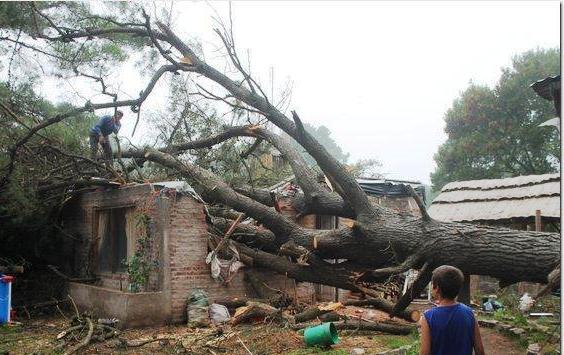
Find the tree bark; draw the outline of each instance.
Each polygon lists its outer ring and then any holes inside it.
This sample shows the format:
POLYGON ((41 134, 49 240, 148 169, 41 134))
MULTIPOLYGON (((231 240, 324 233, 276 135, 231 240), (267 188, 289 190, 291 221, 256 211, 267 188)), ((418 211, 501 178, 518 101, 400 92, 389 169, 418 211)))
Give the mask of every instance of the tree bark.
POLYGON ((381 323, 361 321, 359 322, 349 321, 347 322, 335 322, 334 324, 337 330, 356 330, 375 331, 398 335, 408 335, 415 330, 415 326, 401 325, 397 324, 381 323))

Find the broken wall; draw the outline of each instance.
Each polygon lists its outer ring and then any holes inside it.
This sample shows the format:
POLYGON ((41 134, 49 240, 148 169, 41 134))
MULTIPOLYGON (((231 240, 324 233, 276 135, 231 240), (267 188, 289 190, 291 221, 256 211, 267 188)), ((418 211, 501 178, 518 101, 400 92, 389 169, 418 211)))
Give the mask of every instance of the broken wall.
MULTIPOLYGON (((84 300, 83 304, 86 308, 93 307, 101 311, 111 313, 110 302, 93 302, 91 298, 99 298, 100 293, 105 292, 107 298, 117 297, 121 300, 125 299, 123 295, 109 291, 114 290, 128 293, 128 276, 126 271, 111 272, 98 270, 98 253, 100 243, 98 223, 99 215, 98 211, 111 208, 140 208, 150 216, 149 231, 151 237, 150 260, 154 261, 154 267, 149 274, 148 288, 145 297, 127 297, 141 304, 134 307, 143 308, 143 300, 153 298, 148 293, 157 292, 162 303, 162 312, 167 313, 166 322, 176 323, 186 321, 186 300, 193 289, 200 288, 207 291, 211 301, 227 297, 256 297, 254 291, 244 280, 244 268, 236 274, 227 285, 213 279, 210 274, 210 267, 205 261, 208 251, 208 236, 203 205, 190 196, 177 193, 166 194, 146 184, 112 189, 101 189, 79 195, 66 206, 62 213, 64 229, 67 233, 75 238, 72 242, 75 256, 68 268, 74 271, 69 273, 80 277, 95 276, 100 279, 94 286, 75 286, 77 296, 84 300)), ((259 275, 270 287, 282 290, 286 288, 289 294, 292 281, 284 276, 265 270, 258 270, 259 275)), ((137 236, 127 242, 129 257, 136 248, 137 236)), ((130 324, 146 324, 141 321, 130 317, 130 324)))

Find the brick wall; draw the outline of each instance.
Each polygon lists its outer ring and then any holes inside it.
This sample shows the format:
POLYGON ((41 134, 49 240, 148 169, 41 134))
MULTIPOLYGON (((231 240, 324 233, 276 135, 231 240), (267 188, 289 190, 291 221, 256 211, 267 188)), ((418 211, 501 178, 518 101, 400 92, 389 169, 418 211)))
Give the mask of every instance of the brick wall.
POLYGON ((171 291, 171 303, 173 322, 185 320, 186 299, 192 289, 200 287, 204 288, 209 282, 209 267, 205 262, 208 248, 207 243, 207 229, 202 205, 189 197, 179 197, 170 212, 168 240, 169 270, 170 279, 168 287, 171 291))
MULTIPOLYGON (((102 272, 97 270, 98 250, 97 211, 110 208, 127 207, 132 208, 141 204, 149 199, 153 202, 155 197, 151 193, 151 185, 145 184, 118 188, 101 188, 94 191, 81 194, 67 204, 63 210, 62 218, 65 231, 76 238, 72 241, 75 258, 72 263, 72 274, 82 277, 95 276, 100 278, 99 286, 126 291, 128 286, 127 274, 123 272, 102 272)), ((159 247, 161 235, 155 231, 155 224, 159 217, 157 209, 153 207, 148 210, 153 222, 149 227, 153 240, 154 245, 151 249, 151 259, 160 261, 160 254, 159 247)), ((160 288, 158 278, 159 270, 155 269, 150 275, 149 282, 149 290, 156 290, 160 288)), ((135 242, 129 249, 135 249, 135 242)), ((128 256, 135 251, 128 250, 128 256)))
MULTIPOLYGON (((171 322, 182 322, 186 320, 186 300, 192 289, 203 288, 208 292, 211 300, 227 297, 256 297, 253 291, 244 281, 244 268, 236 274, 229 284, 225 285, 211 278, 209 265, 204 262, 208 252, 207 233, 207 226, 202 204, 196 201, 192 197, 180 195, 159 197, 152 193, 151 185, 145 184, 113 189, 102 189, 82 194, 68 203, 63 212, 63 224, 66 231, 77 239, 73 241, 74 259, 69 267, 73 270, 72 274, 79 276, 96 276, 100 278, 98 286, 116 290, 128 291, 127 273, 121 272, 101 272, 96 270, 97 260, 96 252, 98 248, 97 231, 97 210, 127 206, 134 207, 149 201, 147 211, 151 218, 150 226, 151 242, 150 259, 157 261, 157 266, 149 276, 149 291, 166 291, 171 312, 171 322)), ((289 288, 292 282, 284 276, 265 270, 258 270, 261 277, 272 287, 280 289, 289 288)))
MULTIPOLYGON (((210 273, 210 266, 205 263, 208 250, 207 226, 202 204, 189 197, 180 197, 171 210, 168 234, 168 248, 170 275, 170 281, 169 285, 171 298, 172 317, 171 321, 176 323, 186 321, 186 300, 192 290, 199 288, 204 289, 210 297, 210 303, 214 300, 229 297, 257 297, 244 280, 244 268, 237 273, 227 286, 213 279, 210 273)), ((285 277, 269 271, 255 269, 263 280, 267 281, 270 287, 283 288, 285 277)))

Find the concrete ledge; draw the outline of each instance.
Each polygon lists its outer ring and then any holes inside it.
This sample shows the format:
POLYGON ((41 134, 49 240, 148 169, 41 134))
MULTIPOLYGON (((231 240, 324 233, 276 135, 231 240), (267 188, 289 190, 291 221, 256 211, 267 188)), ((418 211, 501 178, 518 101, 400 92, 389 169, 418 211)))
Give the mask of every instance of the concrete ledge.
POLYGON ((90 311, 95 317, 102 318, 119 318, 119 328, 126 328, 161 325, 168 324, 171 318, 171 313, 169 304, 170 294, 168 291, 151 292, 131 293, 85 284, 69 282, 69 292, 80 311, 90 311))

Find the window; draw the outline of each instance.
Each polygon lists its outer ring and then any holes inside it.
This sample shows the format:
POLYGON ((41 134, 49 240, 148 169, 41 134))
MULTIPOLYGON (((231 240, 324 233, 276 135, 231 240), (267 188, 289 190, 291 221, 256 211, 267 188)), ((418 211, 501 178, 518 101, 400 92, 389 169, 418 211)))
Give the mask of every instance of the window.
POLYGON ((98 211, 98 236, 99 240, 98 257, 98 271, 107 272, 124 272, 126 268, 124 263, 128 255, 128 218, 130 208, 114 208, 98 211))

